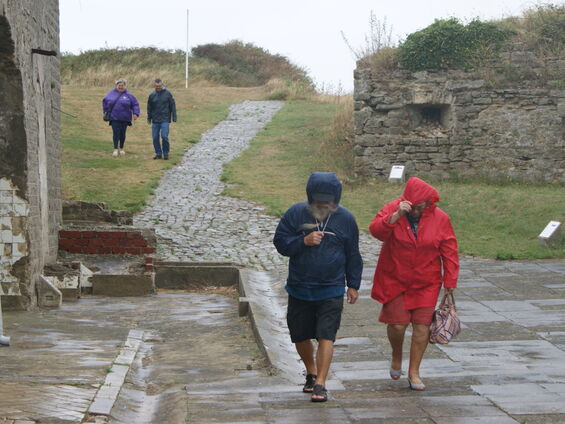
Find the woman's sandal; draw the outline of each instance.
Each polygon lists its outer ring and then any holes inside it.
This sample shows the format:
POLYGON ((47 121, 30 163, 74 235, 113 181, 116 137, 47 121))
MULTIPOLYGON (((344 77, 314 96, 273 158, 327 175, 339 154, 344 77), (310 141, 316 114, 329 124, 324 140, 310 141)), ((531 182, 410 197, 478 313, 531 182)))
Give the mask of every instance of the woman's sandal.
POLYGON ((323 386, 319 384, 314 384, 313 389, 311 400, 313 402, 326 402, 328 399, 327 389, 323 386), (313 397, 315 396, 320 396, 318 397, 313 397))
POLYGON ((401 377, 402 373, 402 369, 396 370, 391 367, 390 370, 390 376, 393 380, 397 380, 401 377))
POLYGON ((312 393, 317 375, 313 374, 307 374, 306 377, 306 381, 303 387, 303 392, 306 393, 312 393))
POLYGON ((425 389, 426 385, 425 387, 424 383, 413 383, 408 377, 409 386, 411 390, 420 391, 426 390, 425 389))

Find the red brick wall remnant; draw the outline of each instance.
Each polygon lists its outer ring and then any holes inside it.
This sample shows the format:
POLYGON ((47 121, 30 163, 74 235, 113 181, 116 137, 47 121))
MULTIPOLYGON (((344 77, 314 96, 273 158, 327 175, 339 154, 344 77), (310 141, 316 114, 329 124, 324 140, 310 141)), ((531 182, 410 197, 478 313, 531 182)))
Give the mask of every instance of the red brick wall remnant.
POLYGON ((59 235, 59 249, 65 251, 72 253, 91 254, 120 254, 143 255, 154 254, 156 250, 156 238, 153 230, 143 229, 126 229, 122 228, 114 230, 104 228, 103 230, 89 229, 85 230, 69 229, 60 230, 59 235))

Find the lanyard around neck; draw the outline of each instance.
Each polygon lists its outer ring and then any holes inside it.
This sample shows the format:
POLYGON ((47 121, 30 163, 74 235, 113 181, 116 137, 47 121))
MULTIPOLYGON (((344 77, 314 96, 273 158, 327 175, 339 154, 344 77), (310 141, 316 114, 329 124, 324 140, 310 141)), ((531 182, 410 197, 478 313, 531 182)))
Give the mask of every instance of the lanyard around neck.
POLYGON ((321 231, 324 232, 329 222, 331 215, 331 213, 330 213, 327 218, 324 225, 323 226, 321 230, 320 230, 320 226, 323 222, 323 220, 321 224, 316 218, 317 230, 320 231, 321 231))

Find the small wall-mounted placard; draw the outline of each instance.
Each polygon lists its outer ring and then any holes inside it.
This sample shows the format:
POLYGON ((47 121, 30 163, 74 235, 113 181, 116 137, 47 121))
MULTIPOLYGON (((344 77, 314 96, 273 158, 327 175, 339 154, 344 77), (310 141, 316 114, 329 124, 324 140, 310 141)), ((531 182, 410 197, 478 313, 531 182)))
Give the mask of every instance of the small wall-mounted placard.
POLYGON ((403 183, 405 179, 404 175, 405 167, 400 165, 393 165, 391 169, 388 181, 391 183, 403 183))
POLYGON ((558 221, 550 221, 539 235, 538 238, 540 244, 544 245, 555 244, 561 242, 561 223, 558 221))

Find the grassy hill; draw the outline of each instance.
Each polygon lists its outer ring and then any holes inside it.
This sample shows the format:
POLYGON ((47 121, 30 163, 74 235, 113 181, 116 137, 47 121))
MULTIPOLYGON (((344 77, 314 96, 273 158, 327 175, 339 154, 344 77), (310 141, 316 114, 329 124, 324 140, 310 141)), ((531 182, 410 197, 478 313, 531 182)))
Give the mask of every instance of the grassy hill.
MULTIPOLYGON (((62 84, 78 86, 112 86, 118 77, 125 78, 131 87, 150 87, 156 77, 163 79, 169 87, 185 87, 185 52, 180 50, 166 50, 150 47, 136 48, 103 49, 87 51, 77 55, 67 53, 62 55, 61 66, 62 84)), ((283 56, 271 54, 266 50, 249 43, 243 43, 239 41, 234 41, 224 44, 208 44, 195 47, 189 59, 189 80, 191 85, 218 85, 234 87, 244 87, 261 86, 274 81, 281 81, 301 85, 303 89, 313 91, 313 84, 305 70, 293 64, 283 56)))
MULTIPOLYGON (((319 96, 315 91, 307 74, 284 59, 251 45, 234 42, 224 46, 208 45, 194 49, 191 64, 191 87, 184 89, 184 57, 181 52, 152 49, 104 49, 76 55, 65 55, 62 61, 62 109, 76 116, 62 115, 63 175, 63 197, 67 199, 107 202, 111 208, 138 211, 144 206, 163 173, 178 162, 186 150, 199 141, 201 135, 226 117, 230 103, 266 98, 291 99, 268 126, 253 140, 249 149, 225 167, 223 180, 230 183, 227 194, 246 198, 266 205, 270 213, 278 215, 294 202, 303 200, 305 181, 311 171, 334 171, 344 182, 343 203, 358 217, 360 229, 366 229, 369 221, 382 205, 400 195, 403 187, 376 180, 357 179, 353 172, 353 142, 352 97, 319 96), (178 122, 171 127, 171 161, 153 161, 150 127, 145 123, 145 103, 153 79, 157 76, 165 80, 175 96, 178 108, 178 122), (112 158, 111 129, 102 121, 101 100, 119 75, 129 80, 128 89, 139 99, 143 114, 127 132, 126 157, 112 158)), ((554 248, 539 246, 536 237, 550 219, 565 221, 565 187, 549 185, 496 184, 477 181, 431 181, 443 195, 440 206, 450 214, 463 254, 503 259, 565 258, 565 244, 554 248)))

